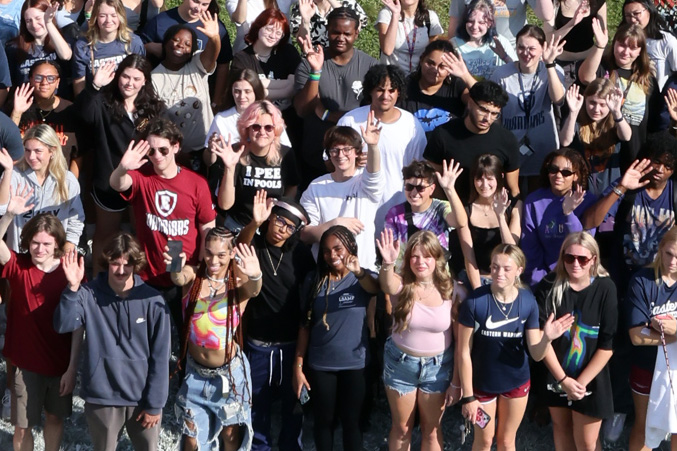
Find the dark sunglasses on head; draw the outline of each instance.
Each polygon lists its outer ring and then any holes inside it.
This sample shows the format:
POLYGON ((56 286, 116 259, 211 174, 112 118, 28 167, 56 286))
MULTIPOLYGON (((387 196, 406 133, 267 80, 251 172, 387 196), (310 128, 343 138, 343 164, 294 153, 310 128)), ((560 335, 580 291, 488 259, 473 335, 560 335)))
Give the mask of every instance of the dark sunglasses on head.
POLYGON ((266 133, 270 133, 274 131, 274 125, 268 124, 264 126, 264 125, 259 124, 255 123, 250 126, 251 129, 255 132, 259 132, 262 128, 264 129, 266 133))
POLYGON ((405 183, 404 187, 405 191, 410 191, 415 190, 420 193, 432 185, 416 185, 408 183, 405 183))
POLYGON ((587 265, 592 259, 592 258, 586 256, 569 254, 565 254, 563 258, 564 262, 567 264, 572 264, 576 261, 578 261, 579 265, 582 267, 587 265))
POLYGON ((548 173, 554 175, 558 173, 561 173, 563 177, 568 177, 573 175, 574 173, 573 171, 566 169, 561 169, 555 165, 551 165, 548 169, 548 173))
POLYGON ((170 149, 165 147, 164 147, 156 149, 154 148, 152 148, 150 149, 148 155, 150 156, 154 156, 156 151, 158 151, 162 156, 166 156, 170 153, 170 149))

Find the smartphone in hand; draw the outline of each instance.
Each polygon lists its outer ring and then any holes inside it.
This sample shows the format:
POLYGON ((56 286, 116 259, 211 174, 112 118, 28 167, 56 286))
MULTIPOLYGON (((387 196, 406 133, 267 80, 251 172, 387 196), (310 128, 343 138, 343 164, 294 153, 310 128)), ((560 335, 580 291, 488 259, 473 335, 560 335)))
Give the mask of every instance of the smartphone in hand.
POLYGON ((490 422, 491 418, 481 407, 478 407, 476 415, 476 419, 475 424, 481 428, 482 429, 484 429, 487 425, 490 422))
POLYGON ((172 259, 171 263, 166 265, 166 272, 177 272, 181 271, 182 265, 180 254, 182 253, 183 243, 182 241, 172 240, 168 240, 167 245, 169 249, 168 252, 169 255, 172 259))

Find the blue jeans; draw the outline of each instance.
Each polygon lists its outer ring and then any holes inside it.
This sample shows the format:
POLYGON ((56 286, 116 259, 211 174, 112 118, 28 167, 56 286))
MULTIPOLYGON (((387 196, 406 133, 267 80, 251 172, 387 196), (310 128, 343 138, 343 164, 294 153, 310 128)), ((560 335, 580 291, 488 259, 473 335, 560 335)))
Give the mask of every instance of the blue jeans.
POLYGON ((242 444, 238 450, 245 451, 250 450, 253 433, 251 419, 251 387, 249 362, 239 350, 237 355, 227 364, 219 368, 205 368, 193 361, 189 354, 187 358, 186 375, 177 395, 175 409, 178 419, 183 422, 182 435, 197 438, 199 450, 208 450, 218 448, 218 437, 224 426, 241 425, 242 444))
POLYGON ((401 396, 408 394, 418 389, 425 393, 444 393, 448 388, 452 378, 453 362, 453 345, 444 352, 432 357, 418 357, 407 354, 398 348, 390 337, 386 342, 384 354, 384 371, 383 376, 385 386, 394 390, 401 396))
POLYGON ((302 431, 303 413, 300 408, 296 408, 298 403, 292 385, 292 372, 295 353, 296 343, 292 343, 264 346, 258 346, 248 340, 245 344, 245 352, 251 365, 252 391, 252 418, 254 433, 252 450, 259 451, 269 451, 273 444, 270 436, 272 403, 278 397, 281 401, 281 428, 278 440, 278 449, 288 451, 302 451, 302 431))

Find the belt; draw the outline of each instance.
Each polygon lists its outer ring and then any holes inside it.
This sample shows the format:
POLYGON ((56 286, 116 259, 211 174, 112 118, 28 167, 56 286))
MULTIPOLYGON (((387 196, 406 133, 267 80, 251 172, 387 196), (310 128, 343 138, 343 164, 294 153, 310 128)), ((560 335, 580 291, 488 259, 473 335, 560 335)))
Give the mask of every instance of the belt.
POLYGON ((220 367, 214 368, 205 367, 194 360, 194 358, 188 354, 187 357, 187 365, 194 369, 201 377, 208 378, 213 378, 227 375, 230 367, 230 370, 236 368, 240 365, 241 359, 237 358, 237 355, 227 363, 220 367))

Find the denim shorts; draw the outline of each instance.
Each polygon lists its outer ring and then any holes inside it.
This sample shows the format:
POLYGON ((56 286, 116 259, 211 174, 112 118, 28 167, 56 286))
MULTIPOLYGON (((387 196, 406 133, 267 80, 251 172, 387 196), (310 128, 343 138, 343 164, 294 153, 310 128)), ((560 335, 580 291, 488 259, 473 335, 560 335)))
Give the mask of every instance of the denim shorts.
POLYGON ((420 357, 412 356, 402 351, 393 342, 389 337, 385 344, 384 357, 384 370, 383 377, 385 386, 398 392, 400 396, 413 392, 417 389, 425 393, 444 393, 448 388, 452 378, 453 360, 453 346, 440 354, 430 357, 420 357))
POLYGON ((238 351, 235 357, 227 364, 219 368, 212 369, 203 367, 187 356, 186 375, 177 395, 175 409, 177 417, 183 424, 181 434, 197 438, 199 450, 218 449, 218 438, 223 427, 240 424, 241 430, 242 444, 238 450, 250 450, 253 436, 251 416, 251 384, 249 363, 242 352, 238 351), (189 427, 187 422, 192 423, 193 427, 189 427))

